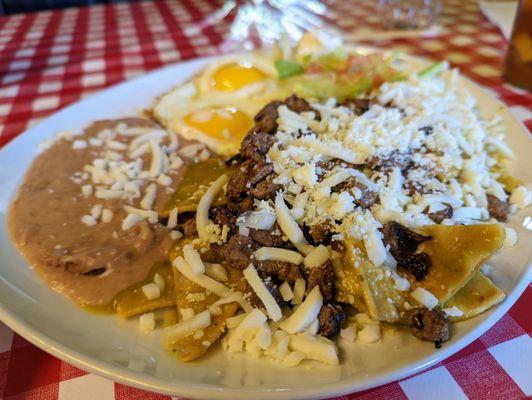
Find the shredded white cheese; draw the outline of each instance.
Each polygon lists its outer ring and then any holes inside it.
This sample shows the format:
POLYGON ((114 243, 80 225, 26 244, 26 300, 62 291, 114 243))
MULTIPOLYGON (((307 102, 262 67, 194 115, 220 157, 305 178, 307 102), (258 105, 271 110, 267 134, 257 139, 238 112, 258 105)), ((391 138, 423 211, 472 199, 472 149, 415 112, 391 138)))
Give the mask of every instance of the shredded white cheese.
POLYGON ((503 245, 506 247, 512 247, 516 245, 518 240, 518 236, 516 231, 513 228, 505 227, 505 237, 503 245))
POLYGON ((431 293, 425 289, 420 287, 419 287, 412 291, 411 293, 412 299, 413 297, 416 301, 429 309, 431 309, 437 306, 438 304, 438 299, 431 293))
POLYGON ((275 199, 275 211, 277 216, 277 220, 279 225, 281 229, 292 243, 303 244, 307 244, 302 231, 294 219, 284 201, 282 194, 278 193, 275 199))
POLYGON ((357 336, 357 331, 356 324, 351 324, 347 326, 347 327, 340 330, 340 337, 350 342, 354 342, 356 340, 357 336))
POLYGON ((90 184, 86 184, 88 185, 83 185, 81 188, 82 194, 85 196, 90 196, 93 192, 93 186, 90 184))
POLYGON ((154 313, 150 312, 151 313, 147 313, 140 315, 139 320, 140 330, 143 332, 149 332, 154 330, 155 326, 155 322, 154 313))
POLYGON ((173 240, 177 240, 183 237, 185 235, 179 231, 172 231, 170 232, 170 236, 173 240))
POLYGON ((303 257, 299 253, 289 250, 279 248, 267 247, 262 247, 253 253, 256 260, 261 261, 271 260, 274 261, 280 261, 287 262, 293 264, 299 265, 303 261, 303 257))
POLYGON ((283 300, 287 302, 293 299, 294 298, 294 294, 290 285, 287 281, 284 281, 279 287, 279 291, 283 300))
POLYGON ((305 334, 298 334, 290 337, 289 346, 293 351, 297 351, 305 355, 306 358, 319 361, 331 365, 338 365, 339 361, 337 348, 332 341, 319 336, 312 336, 305 334))
POLYGON ((305 279, 301 278, 297 278, 295 282, 293 292, 293 298, 291 304, 296 305, 301 304, 301 301, 302 303, 306 288, 306 283, 305 279))
POLYGON ((153 282, 158 286, 161 292, 164 291, 166 284, 165 280, 159 273, 155 273, 154 276, 153 282))
POLYGON ((279 324, 279 327, 289 333, 293 334, 298 333, 303 331, 311 324, 314 319, 316 319, 323 304, 323 298, 320 291, 319 286, 315 286, 306 298, 296 310, 286 319, 279 324))
POLYGON ((141 216, 137 214, 128 214, 124 220, 123 219, 122 226, 121 225, 122 230, 127 230, 131 228, 140 222, 144 220, 144 217, 141 216))
POLYGON ((458 307, 454 306, 453 307, 447 308, 445 308, 442 310, 447 316, 452 317, 459 317, 463 316, 464 313, 458 307))
POLYGON ((164 329, 164 334, 167 338, 175 340, 182 338, 190 333, 204 329, 211 325, 211 318, 210 313, 207 309, 189 319, 168 327, 164 329))
POLYGON ((131 206, 126 205, 125 204, 124 209, 129 214, 133 214, 138 216, 142 218, 143 219, 147 219, 150 223, 155 224, 158 220, 158 214, 156 211, 139 209, 131 206))
POLYGON ((239 341, 248 340, 252 339, 254 334, 260 329, 267 320, 266 315, 260 310, 255 308, 251 312, 247 313, 241 323, 236 327, 234 331, 231 335, 229 339, 231 341, 239 341))
POLYGON ((305 354, 301 352, 297 351, 292 351, 284 358, 281 364, 287 367, 291 367, 299 365, 305 358, 305 354))
POLYGON ((163 186, 169 186, 171 185, 173 181, 171 177, 165 174, 160 174, 157 179, 157 183, 158 183, 163 186))
POLYGON ((221 264, 213 263, 205 263, 204 261, 205 269, 205 274, 216 280, 224 282, 228 280, 228 273, 226 269, 221 264))
POLYGON ((91 214, 94 219, 97 220, 100 218, 102 211, 102 205, 100 204, 95 204, 91 209, 91 214))
POLYGON ((222 175, 214 182, 212 184, 199 201, 196 213, 196 224, 198 235, 202 241, 207 242, 209 241, 209 235, 206 228, 210 224, 209 215, 209 210, 212 203, 217 194, 221 191, 228 180, 227 175, 222 175))
POLYGON ((247 315, 247 313, 243 313, 232 317, 229 317, 226 321, 226 325, 227 329, 233 329, 237 327, 244 319, 247 315))
POLYGON ((88 147, 87 141, 83 140, 75 140, 72 145, 72 149, 77 150, 84 149, 88 147))
POLYGON ((81 222, 86 225, 89 226, 93 226, 97 224, 97 222, 95 218, 91 215, 85 215, 81 217, 81 222))
POLYGON ((109 223, 112 221, 114 214, 110 209, 103 209, 102 212, 101 221, 105 223, 109 223))
POLYGON ((178 219, 178 208, 176 207, 171 210, 167 223, 167 228, 170 229, 174 229, 177 227, 178 219))
POLYGON ((196 274, 185 260, 184 258, 179 256, 173 262, 174 267, 176 267, 184 276, 197 284, 221 297, 230 297, 233 293, 229 288, 217 281, 211 278, 204 274, 196 274))
POLYGON ((280 320, 282 316, 282 312, 279 306, 270 292, 267 288, 255 269, 251 263, 243 272, 244 276, 249 284, 257 295, 264 305, 268 314, 269 318, 275 321, 280 320))
POLYGON ((381 339, 381 335, 380 328, 378 325, 374 324, 370 324, 363 326, 363 328, 358 332, 357 336, 360 341, 366 343, 374 343, 380 340, 381 339))
POLYGON ((142 286, 142 291, 144 295, 148 300, 152 300, 156 299, 160 297, 161 291, 160 287, 155 283, 149 283, 142 286))
POLYGON ((145 194, 140 204, 143 209, 150 210, 152 209, 157 193, 157 185, 154 183, 152 183, 147 186, 145 194))
POLYGON ((520 186, 515 189, 512 192, 509 199, 510 204, 516 205, 519 209, 523 209, 527 207, 531 203, 532 199, 532 194, 525 186, 520 186))
POLYGON ((305 258, 303 263, 306 268, 313 268, 318 267, 326 263, 329 258, 329 252, 327 247, 320 245, 313 249, 305 258))
POLYGON ((193 244, 186 244, 183 248, 183 254, 185 259, 189 266, 192 273, 196 275, 200 275, 205 273, 205 267, 203 262, 198 252, 194 248, 193 244))

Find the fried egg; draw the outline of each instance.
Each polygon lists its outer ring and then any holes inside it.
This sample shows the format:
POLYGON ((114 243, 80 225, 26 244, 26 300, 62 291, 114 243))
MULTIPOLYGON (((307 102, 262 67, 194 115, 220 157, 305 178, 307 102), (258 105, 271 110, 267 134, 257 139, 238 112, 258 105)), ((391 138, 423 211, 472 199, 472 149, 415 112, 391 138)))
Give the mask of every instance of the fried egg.
POLYGON ((158 100, 153 107, 153 114, 161 124, 188 139, 203 143, 216 153, 228 156, 236 154, 245 135, 253 127, 253 118, 263 106, 280 95, 273 53, 235 55, 224 57, 210 64, 202 71, 189 81, 175 88, 158 100))

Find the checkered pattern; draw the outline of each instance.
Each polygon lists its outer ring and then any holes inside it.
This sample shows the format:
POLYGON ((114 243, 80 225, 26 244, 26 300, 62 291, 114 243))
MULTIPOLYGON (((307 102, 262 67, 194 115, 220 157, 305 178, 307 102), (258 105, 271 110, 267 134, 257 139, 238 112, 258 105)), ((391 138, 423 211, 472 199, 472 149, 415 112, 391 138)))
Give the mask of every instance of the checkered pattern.
MULTIPOLYGON (((221 5, 221 0, 181 0, 145 2, 37 13, 0 18, 0 147, 39 120, 67 105, 105 87, 173 62, 217 53, 229 26, 227 21, 194 33, 189 29, 221 5)), ((342 397, 342 399, 462 399, 517 399, 532 396, 532 341, 530 337, 532 330, 532 287, 529 287, 515 306, 491 329, 471 345, 429 370, 404 380, 364 392, 342 397)), ((500 32, 483 17, 473 0, 447 0, 439 21, 445 32, 438 37, 427 39, 401 39, 360 43, 399 50, 433 59, 447 59, 465 74, 486 87, 506 104, 517 118, 532 130, 532 95, 504 84, 500 79, 502 60, 506 44, 500 32)), ((150 399, 167 399, 171 397, 139 391, 79 370, 39 350, 0 323, 0 397, 7 399, 150 399)), ((374 0, 350 1, 328 0, 331 20, 344 30, 353 33, 380 28, 374 0)))

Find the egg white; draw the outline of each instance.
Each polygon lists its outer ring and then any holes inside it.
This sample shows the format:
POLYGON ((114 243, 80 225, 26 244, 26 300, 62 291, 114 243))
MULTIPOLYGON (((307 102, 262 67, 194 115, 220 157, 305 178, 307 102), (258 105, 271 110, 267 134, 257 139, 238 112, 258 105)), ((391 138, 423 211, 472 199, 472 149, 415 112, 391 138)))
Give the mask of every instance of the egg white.
POLYGON ((229 56, 222 57, 206 67, 204 71, 195 78, 197 88, 200 94, 208 93, 215 96, 222 95, 227 95, 244 96, 248 95, 265 84, 269 81, 277 79, 277 72, 275 68, 273 58, 268 58, 264 56, 260 56, 255 54, 238 54, 229 56), (247 67, 252 67, 262 72, 265 76, 265 80, 249 85, 243 87, 237 90, 231 91, 225 91, 219 90, 214 87, 214 80, 213 76, 217 71, 223 67, 232 64, 236 64, 247 67))
POLYGON ((184 122, 186 116, 197 111, 218 108, 232 107, 246 114, 252 123, 254 116, 269 102, 280 96, 280 90, 275 67, 273 54, 261 53, 226 56, 211 63, 202 71, 190 80, 176 87, 156 101, 152 109, 152 114, 164 127, 190 140, 196 140, 203 143, 216 153, 229 156, 237 153, 240 146, 240 140, 236 141, 215 138, 184 122), (238 64, 255 68, 264 73, 265 79, 245 86, 237 90, 230 91, 218 90, 213 85, 213 75, 222 67, 231 64, 238 64))

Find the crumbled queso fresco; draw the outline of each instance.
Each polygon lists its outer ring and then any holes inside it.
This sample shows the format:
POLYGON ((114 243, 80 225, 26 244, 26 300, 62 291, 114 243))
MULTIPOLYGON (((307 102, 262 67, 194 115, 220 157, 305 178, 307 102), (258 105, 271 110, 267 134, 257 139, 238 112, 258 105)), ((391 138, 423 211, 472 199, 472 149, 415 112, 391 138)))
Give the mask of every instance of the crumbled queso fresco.
POLYGON ((507 195, 494 168, 501 156, 510 158, 514 155, 505 143, 498 115, 487 121, 479 116, 474 98, 457 84, 457 70, 443 74, 440 78, 424 79, 412 75, 405 81, 383 84, 370 100, 368 111, 359 115, 332 99, 322 104, 310 104, 321 114, 319 121, 311 110, 297 114, 284 106, 279 107, 277 141, 267 154, 277 176, 274 182, 280 184, 286 189, 284 197, 292 206, 291 213, 298 222, 311 226, 327 221, 338 235, 349 235, 364 241, 370 260, 378 266, 387 258, 379 229, 387 221, 397 221, 408 227, 417 227, 435 223, 428 215, 452 207, 452 214, 440 222, 447 225, 476 223, 490 220, 486 195, 492 195, 502 201, 512 203, 511 212, 530 204, 530 193, 523 187, 516 188, 511 196, 507 195), (370 207, 361 207, 360 203, 366 189, 378 196, 370 207), (349 191, 334 191, 334 187, 352 178, 359 183, 349 191), (340 159, 335 165, 324 167, 330 159, 340 159))
MULTIPOLYGON (((363 249, 370 261, 372 274, 363 278, 376 282, 391 278, 393 290, 385 284, 363 292, 385 306, 400 300, 409 321, 431 319, 431 323, 409 323, 414 336, 440 344, 449 338, 448 317, 460 317, 464 312, 456 306, 436 310, 441 299, 423 287, 411 288, 411 282, 394 269, 402 260, 384 235, 393 236, 393 230, 406 230, 434 224, 454 225, 488 223, 492 218, 505 223, 509 212, 530 205, 530 192, 522 185, 507 191, 501 179, 499 161, 514 156, 505 143, 498 116, 488 121, 479 116, 473 97, 457 85, 457 72, 453 71, 427 80, 413 74, 404 81, 384 84, 369 97, 350 100, 340 104, 335 99, 310 104, 296 96, 270 103, 256 117, 256 126, 242 142, 240 163, 230 176, 222 175, 211 185, 198 204, 196 222, 199 237, 192 245, 221 249, 228 265, 243 270, 243 276, 265 309, 255 308, 244 293, 234 292, 207 279, 205 267, 186 254, 174 260, 174 265, 183 275, 221 297, 222 302, 237 301, 245 312, 227 319, 227 333, 222 340, 222 346, 229 353, 246 352, 256 357, 267 356, 287 366, 298 365, 304 358, 334 365, 339 362, 336 344, 330 340, 337 332, 344 340, 371 343, 381 340, 379 321, 398 321, 397 309, 392 306, 389 316, 375 317, 361 312, 346 320, 347 326, 340 330, 342 308, 334 304, 328 278, 323 272, 332 271, 341 255, 333 245, 354 238, 363 243, 364 249, 356 247, 353 252, 361 256, 363 249), (208 210, 221 191, 231 203, 252 199, 252 210, 238 211, 235 221, 239 233, 229 230, 223 207, 208 210), (289 246, 274 240, 267 244, 256 243, 251 230, 271 232, 269 239, 280 236, 289 246), (274 297, 267 285, 276 273, 282 302, 274 297), (413 305, 394 296, 392 291, 408 292, 413 305), (288 281, 289 268, 286 264, 305 274, 288 281), (331 232, 330 247, 322 244, 331 232), (277 264, 261 265, 263 261, 277 264)), ((209 324, 208 313, 202 313, 172 328, 170 334, 201 329, 209 324)), ((507 228, 505 245, 514 245, 517 239, 515 231, 507 228)), ((409 240, 417 244, 430 239, 411 230, 409 240)), ((424 264, 419 261, 410 272, 418 280, 424 264)), ((416 260, 425 260, 431 256, 421 252, 416 260)), ((354 268, 369 270, 355 261, 354 268)))
MULTIPOLYGON (((127 215, 122 222, 122 230, 128 230, 144 219, 155 225, 159 220, 158 213, 153 209, 158 193, 165 190, 169 193, 174 192, 172 176, 183 166, 186 159, 204 160, 211 156, 203 144, 188 144, 181 147, 176 134, 153 126, 139 127, 129 127, 123 122, 111 128, 104 128, 87 140, 77 139, 82 133, 61 132, 56 139, 72 141, 72 149, 76 150, 91 149, 95 156, 91 163, 84 166, 83 170, 73 174, 71 180, 80 186, 80 193, 86 197, 94 195, 97 200, 103 202, 107 200, 117 199, 125 201, 132 205, 123 205, 127 215), (131 206, 137 202, 139 203, 139 208, 131 206)), ((94 226, 100 222, 107 223, 113 219, 113 212, 108 209, 102 209, 102 204, 96 203, 91 211, 90 215, 84 215, 80 222, 89 226, 94 226)), ((175 229, 177 221, 177 210, 174 210, 168 224, 168 229, 175 229)), ((178 237, 181 235, 178 231, 171 231, 178 237)))

